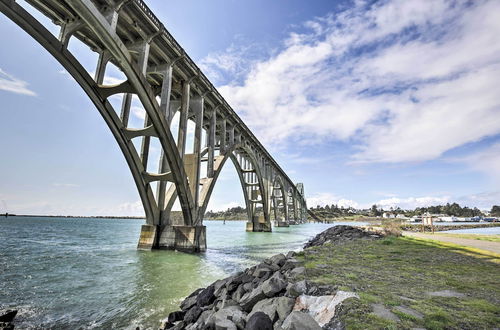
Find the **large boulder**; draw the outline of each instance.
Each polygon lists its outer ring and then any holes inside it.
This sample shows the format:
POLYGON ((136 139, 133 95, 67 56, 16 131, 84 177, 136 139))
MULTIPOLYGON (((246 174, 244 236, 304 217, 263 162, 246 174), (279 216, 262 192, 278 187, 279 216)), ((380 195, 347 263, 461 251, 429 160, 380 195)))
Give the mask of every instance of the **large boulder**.
POLYGON ((232 306, 225 308, 221 309, 213 314, 206 322, 206 325, 209 327, 213 326, 217 329, 221 327, 229 325, 229 323, 225 321, 229 320, 233 324, 239 329, 243 329, 245 325, 246 313, 242 311, 239 306, 232 306))
POLYGON ((374 232, 357 227, 342 225, 337 225, 339 226, 334 226, 315 236, 315 237, 305 244, 304 249, 308 248, 322 245, 326 243, 330 243, 337 244, 342 242, 347 241, 358 239, 376 239, 381 238, 384 236, 378 232, 374 232))
POLYGON ((215 286, 211 285, 199 293, 196 300, 197 305, 201 307, 204 306, 210 305, 211 303, 215 301, 216 297, 214 293, 215 291, 215 286))
POLYGON ((273 330, 273 324, 271 320, 265 313, 261 312, 257 312, 252 315, 248 320, 244 329, 247 330, 273 330))
POLYGON ((304 280, 294 283, 288 285, 286 295, 294 298, 306 293, 307 293, 308 289, 308 282, 305 280, 304 280))
POLYGON ((240 303, 240 305, 244 311, 251 311, 254 305, 259 301, 265 298, 266 297, 262 290, 263 289, 259 286, 251 291, 252 292, 247 292, 241 299, 239 303, 240 303))
POLYGON ((13 321, 16 316, 18 312, 17 310, 6 310, 1 312, 0 313, 0 322, 4 322, 8 323, 9 322, 13 322, 13 321))
POLYGON ((279 320, 284 321, 288 315, 289 315, 293 308, 295 304, 295 299, 283 296, 281 297, 275 298, 276 309, 277 315, 278 313, 279 320))
POLYGON ((273 323, 278 319, 277 310, 277 305, 275 301, 275 298, 267 298, 269 299, 265 299, 261 300, 255 304, 251 311, 248 315, 247 320, 249 320, 255 313, 262 312, 266 314, 271 320, 273 323))
POLYGON ((173 311, 175 312, 171 312, 168 316, 168 322, 172 323, 183 320, 186 313, 186 311, 173 311))
POLYGON ((338 291, 336 295, 318 296, 314 296, 302 295, 297 298, 294 308, 294 311, 307 311, 310 316, 321 326, 328 324, 334 317, 336 312, 337 306, 341 304, 346 299, 354 297, 358 297, 355 293, 342 291, 338 291))
POLYGON ((283 330, 323 330, 314 319, 308 314, 304 312, 296 311, 292 311, 288 316, 283 322, 282 326, 281 326, 283 330))
POLYGON ((195 323, 198 318, 203 311, 199 306, 193 306, 192 308, 187 311, 184 317, 184 321, 186 324, 195 323))
POLYGON ((286 288, 288 283, 286 281, 282 274, 281 275, 279 272, 275 272, 272 277, 262 283, 261 288, 266 297, 273 297, 278 293, 286 288))

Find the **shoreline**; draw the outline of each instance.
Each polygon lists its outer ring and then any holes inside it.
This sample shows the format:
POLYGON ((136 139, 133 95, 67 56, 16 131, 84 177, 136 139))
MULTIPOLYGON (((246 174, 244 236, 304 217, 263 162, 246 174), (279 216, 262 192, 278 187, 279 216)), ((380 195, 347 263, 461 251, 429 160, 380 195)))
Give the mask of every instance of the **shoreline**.
POLYGON ((276 255, 239 273, 216 281, 205 288, 199 288, 183 300, 178 311, 170 313, 163 323, 161 329, 227 329, 242 330, 246 329, 303 330, 311 329, 422 328, 490 328, 498 322, 500 291, 495 284, 500 281, 500 255, 464 246, 452 246, 435 241, 399 236, 397 232, 390 234, 371 227, 331 226, 307 242, 302 251, 276 255))

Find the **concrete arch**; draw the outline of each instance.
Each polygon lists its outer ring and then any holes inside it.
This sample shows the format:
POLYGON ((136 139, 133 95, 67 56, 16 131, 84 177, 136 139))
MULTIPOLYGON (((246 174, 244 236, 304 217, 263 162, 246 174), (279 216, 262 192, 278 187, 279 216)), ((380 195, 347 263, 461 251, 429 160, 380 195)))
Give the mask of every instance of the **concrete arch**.
POLYGON ((225 151, 224 155, 220 156, 216 161, 214 176, 208 180, 203 184, 200 201, 199 218, 202 219, 211 197, 214 188, 217 182, 219 176, 227 160, 231 159, 238 175, 243 192, 248 216, 248 220, 247 231, 270 231, 271 229, 269 213, 267 211, 267 199, 262 171, 251 149, 241 143, 236 143, 225 151), (255 210, 258 203, 262 203, 263 218, 256 218, 255 210), (253 172, 258 182, 247 182, 247 176, 253 172), (260 195, 260 199, 255 199, 256 196, 251 196, 251 191, 257 191, 254 195, 260 195), (258 189, 250 188, 254 187, 258 189))

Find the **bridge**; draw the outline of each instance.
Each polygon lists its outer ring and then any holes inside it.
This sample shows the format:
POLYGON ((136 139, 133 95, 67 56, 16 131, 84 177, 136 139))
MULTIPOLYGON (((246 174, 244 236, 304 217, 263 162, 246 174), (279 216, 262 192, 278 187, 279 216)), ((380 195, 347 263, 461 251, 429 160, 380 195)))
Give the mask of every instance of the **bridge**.
POLYGON ((269 153, 142 0, 27 0, 23 7, 14 0, 0 0, 0 10, 46 49, 80 85, 102 116, 117 142, 130 169, 145 211, 146 224, 142 226, 138 246, 141 250, 158 248, 202 251, 206 250, 206 229, 203 223, 203 217, 215 185, 223 167, 229 158, 235 166, 243 191, 248 218, 247 231, 259 232, 272 230, 272 220, 278 227, 303 222, 308 217, 303 184, 294 184, 269 153), (95 54, 95 69, 88 71, 67 46, 74 41, 82 43, 95 54), (145 112, 144 126, 136 127, 130 125, 131 106, 136 101, 145 112), (124 75, 123 81, 110 83, 109 74, 114 68, 124 75), (161 147, 160 159, 153 162, 150 152, 153 142, 161 147), (182 210, 182 216, 176 216, 172 209, 177 199, 182 210), (194 127, 194 131, 188 129, 188 123, 194 127), (186 147, 189 140, 193 146, 186 147))

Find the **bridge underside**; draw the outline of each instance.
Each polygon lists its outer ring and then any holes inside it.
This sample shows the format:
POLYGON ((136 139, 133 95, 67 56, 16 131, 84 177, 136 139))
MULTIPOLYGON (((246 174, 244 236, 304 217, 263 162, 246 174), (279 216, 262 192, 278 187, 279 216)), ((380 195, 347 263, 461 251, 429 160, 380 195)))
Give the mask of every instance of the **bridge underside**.
POLYGON ((306 205, 302 183, 295 185, 234 111, 142 0, 28 0, 22 6, 13 0, 0 0, 0 11, 30 35, 52 55, 79 84, 92 101, 114 136, 130 169, 145 211, 146 223, 142 228, 138 248, 146 249, 161 248, 203 252, 206 248, 206 229, 203 223, 203 218, 214 187, 225 163, 229 158, 236 168, 244 194, 248 218, 247 231, 272 231, 271 216, 279 227, 306 221, 306 205), (86 49, 95 62, 92 67, 84 66, 72 51, 72 45, 77 45, 75 49, 86 49), (177 201, 183 215, 177 218, 171 211, 177 201), (156 159, 150 152, 154 148, 161 151, 156 159), (121 78, 114 77, 111 72, 120 72, 121 78), (35 17, 30 14, 34 10, 42 14, 35 17), (133 116, 138 110, 142 116, 133 116), (137 123, 139 117, 144 121, 137 123))

